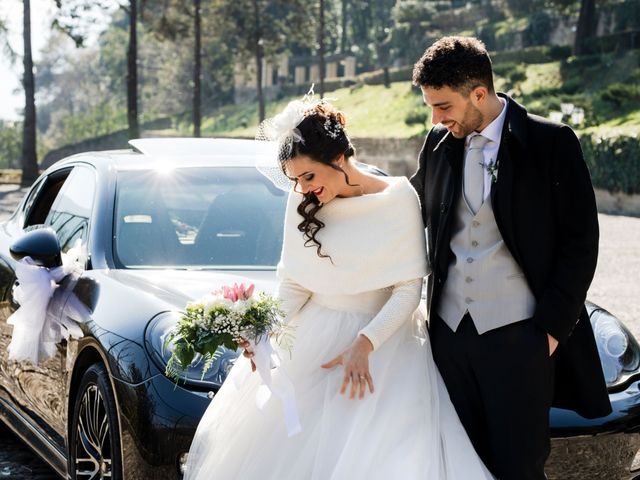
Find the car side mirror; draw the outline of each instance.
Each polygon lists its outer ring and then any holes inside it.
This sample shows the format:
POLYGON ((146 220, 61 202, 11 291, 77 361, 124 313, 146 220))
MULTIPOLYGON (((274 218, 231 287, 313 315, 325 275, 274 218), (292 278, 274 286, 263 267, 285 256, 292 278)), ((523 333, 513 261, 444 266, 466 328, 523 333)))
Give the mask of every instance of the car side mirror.
POLYGON ((58 267, 62 265, 61 250, 59 242, 55 232, 50 228, 40 228, 27 232, 10 246, 10 253, 13 258, 18 261, 27 256, 31 257, 38 264, 45 267, 50 268, 58 267))

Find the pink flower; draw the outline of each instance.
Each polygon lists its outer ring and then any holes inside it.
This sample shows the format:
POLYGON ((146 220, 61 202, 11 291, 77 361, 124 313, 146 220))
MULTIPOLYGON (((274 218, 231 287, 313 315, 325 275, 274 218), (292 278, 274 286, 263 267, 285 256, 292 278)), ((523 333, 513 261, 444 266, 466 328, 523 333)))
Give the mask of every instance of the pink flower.
POLYGON ((238 299, 242 300, 246 300, 251 297, 252 294, 254 289, 254 285, 252 284, 247 288, 246 288, 244 283, 239 284, 241 285, 234 284, 233 290, 238 299))
POLYGON ((224 286, 219 290, 222 294, 224 298, 233 302, 237 302, 239 300, 247 300, 251 297, 253 293, 255 288, 255 284, 250 284, 249 287, 245 287, 244 283, 239 284, 234 283, 233 287, 224 286))
POLYGON ((231 288, 227 286, 223 286, 225 287, 222 287, 222 291, 224 298, 233 302, 235 302, 239 299, 235 291, 231 288))

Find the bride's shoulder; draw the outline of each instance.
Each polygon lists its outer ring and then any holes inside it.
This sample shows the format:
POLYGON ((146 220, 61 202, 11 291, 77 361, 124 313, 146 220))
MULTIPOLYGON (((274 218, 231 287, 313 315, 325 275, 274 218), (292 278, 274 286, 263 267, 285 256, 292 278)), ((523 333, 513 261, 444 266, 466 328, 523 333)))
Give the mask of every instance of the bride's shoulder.
POLYGON ((390 201, 396 209, 406 210, 409 209, 419 209, 420 201, 417 193, 407 177, 403 176, 399 176, 395 177, 385 177, 385 180, 389 182, 389 187, 387 187, 388 197, 390 201))
POLYGON ((405 196, 409 196, 413 197, 416 193, 415 190, 409 181, 407 177, 403 176, 390 176, 386 177, 381 177, 384 181, 388 183, 388 188, 387 186, 386 191, 396 193, 405 196))

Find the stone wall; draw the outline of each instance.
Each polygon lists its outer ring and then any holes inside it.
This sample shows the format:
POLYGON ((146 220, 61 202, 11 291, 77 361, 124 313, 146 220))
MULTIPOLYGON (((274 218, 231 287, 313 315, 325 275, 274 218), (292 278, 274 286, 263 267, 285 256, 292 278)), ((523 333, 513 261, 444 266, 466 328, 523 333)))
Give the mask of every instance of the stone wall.
POLYGON ((602 213, 640 217, 640 195, 630 195, 619 192, 614 193, 601 189, 595 189, 596 200, 598 207, 598 211, 602 213))
MULTIPOLYGON (((394 176, 411 176, 416 170, 418 156, 425 138, 417 137, 412 139, 376 138, 352 138, 353 143, 356 149, 356 157, 359 161, 373 165, 394 176)), ((127 131, 121 131, 113 134, 88 140, 51 151, 46 155, 41 164, 42 169, 46 168, 56 161, 71 155, 82 152, 127 148, 127 131)), ((640 195, 628 195, 621 193, 614 193, 599 189, 595 189, 596 197, 599 212, 605 213, 640 217, 640 195)), ((4 182, 15 181, 15 175, 11 179, 4 182)), ((2 183, 2 175, 0 175, 0 183, 2 183)))
POLYGON ((423 137, 408 139, 393 139, 357 138, 351 139, 356 149, 356 156, 358 160, 378 167, 395 176, 405 175, 410 176, 416 170, 418 155, 424 141, 423 137))
MULTIPOLYGON (((404 139, 388 139, 354 138, 353 142, 357 152, 356 156, 358 160, 378 167, 392 175, 397 176, 403 175, 410 176, 416 171, 418 155, 423 143, 424 138, 404 139)), ((614 193, 601 189, 595 189, 596 200, 599 212, 602 213, 640 217, 640 195, 629 195, 619 192, 614 193)))

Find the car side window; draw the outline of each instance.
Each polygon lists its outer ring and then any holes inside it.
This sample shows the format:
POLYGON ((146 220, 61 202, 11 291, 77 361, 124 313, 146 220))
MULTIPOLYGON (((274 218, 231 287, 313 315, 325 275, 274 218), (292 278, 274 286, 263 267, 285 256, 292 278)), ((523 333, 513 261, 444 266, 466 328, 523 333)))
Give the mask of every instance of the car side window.
POLYGON ((76 241, 80 239, 82 244, 86 244, 89 227, 89 221, 93 205, 96 182, 95 173, 90 167, 76 166, 72 171, 62 188, 46 218, 45 225, 52 227, 58 236, 62 252, 66 252, 75 245, 76 241))
POLYGON ((26 216, 26 220, 22 226, 25 229, 32 226, 43 224, 53 204, 72 169, 65 169, 51 173, 40 185, 33 189, 25 205, 24 213, 26 216))
POLYGON ((46 179, 42 179, 32 186, 26 199, 23 205, 21 213, 23 218, 31 209, 35 201, 46 182, 46 179))

